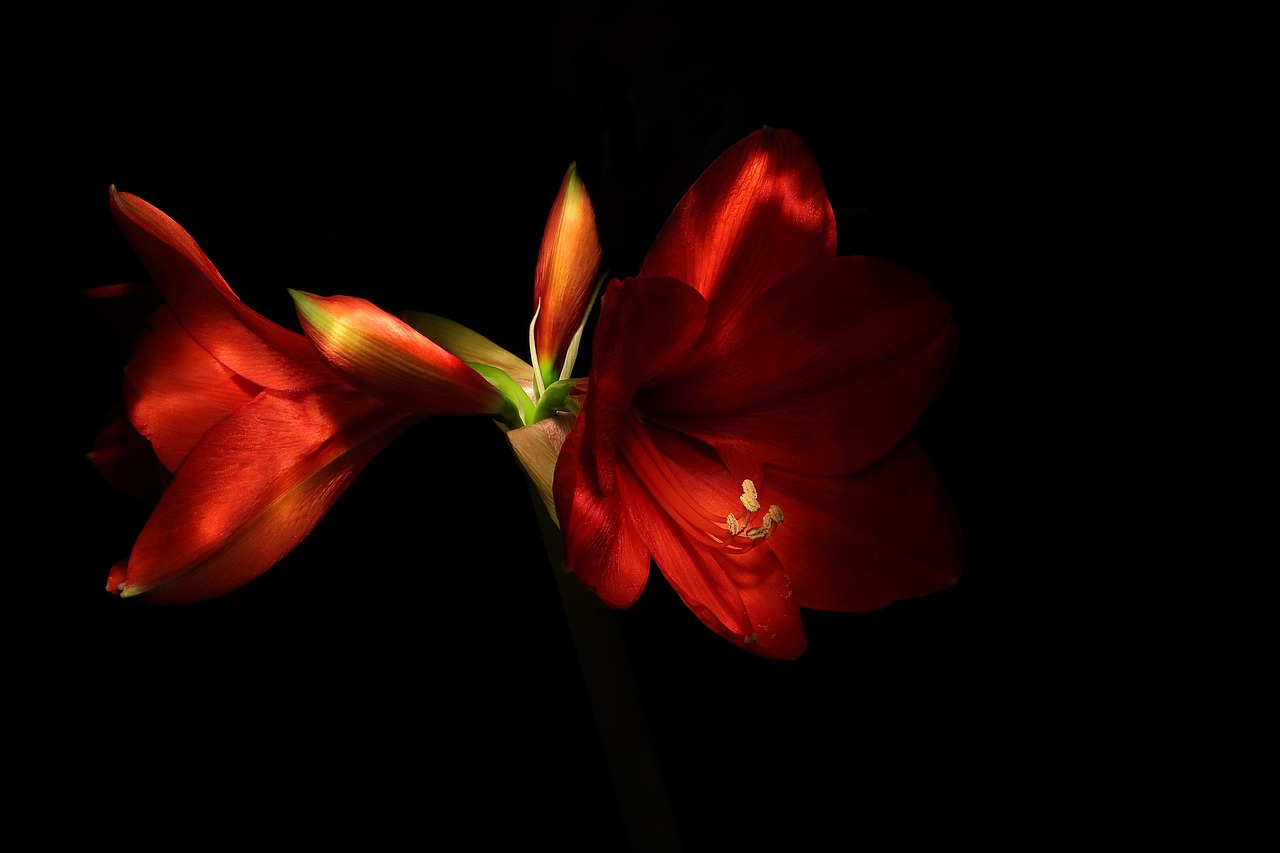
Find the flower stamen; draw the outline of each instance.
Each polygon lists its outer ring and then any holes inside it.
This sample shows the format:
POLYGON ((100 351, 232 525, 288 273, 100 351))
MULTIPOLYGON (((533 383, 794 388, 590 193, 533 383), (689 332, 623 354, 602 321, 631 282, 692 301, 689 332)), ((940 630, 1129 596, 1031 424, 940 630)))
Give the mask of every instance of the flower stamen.
POLYGON ((638 420, 627 419, 626 438, 619 443, 623 456, 670 516, 679 526, 701 543, 735 554, 743 553, 772 536, 776 528, 783 520, 782 509, 772 504, 756 526, 752 524, 761 508, 755 484, 749 479, 743 480, 739 500, 746 511, 742 518, 730 512, 721 520, 706 510, 683 484, 681 475, 674 471, 638 420))

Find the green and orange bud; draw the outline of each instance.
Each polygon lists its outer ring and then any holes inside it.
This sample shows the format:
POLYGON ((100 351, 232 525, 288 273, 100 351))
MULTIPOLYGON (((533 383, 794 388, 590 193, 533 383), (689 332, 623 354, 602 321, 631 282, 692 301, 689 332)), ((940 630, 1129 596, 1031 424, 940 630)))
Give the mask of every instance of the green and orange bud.
POLYGON ((501 415, 510 406, 503 394, 469 365, 415 330, 410 324, 362 299, 344 296, 324 297, 290 289, 303 330, 326 363, 349 383, 378 397, 387 404, 430 415, 501 415))
POLYGON ((530 330, 530 340, 540 394, 545 387, 569 377, 592 301, 599 284, 597 277, 602 255, 595 215, 588 193, 574 163, 568 167, 546 223, 535 276, 534 299, 535 318, 530 330))

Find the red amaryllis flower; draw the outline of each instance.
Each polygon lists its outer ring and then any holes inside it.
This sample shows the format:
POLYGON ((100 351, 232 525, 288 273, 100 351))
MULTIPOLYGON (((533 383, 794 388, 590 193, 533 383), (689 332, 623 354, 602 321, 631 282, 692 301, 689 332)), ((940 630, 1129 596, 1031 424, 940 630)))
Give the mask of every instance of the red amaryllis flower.
POLYGON ((686 604, 715 633, 764 657, 795 658, 806 647, 800 608, 861 612, 953 585, 961 571, 962 545, 953 505, 931 462, 908 434, 946 379, 958 343, 949 305, 928 282, 908 269, 870 257, 836 255, 836 222, 816 163, 800 139, 790 132, 766 128, 737 143, 714 162, 679 202, 634 278, 611 281, 601 302, 586 402, 557 462, 554 493, 569 568, 610 606, 623 609, 639 598, 653 560, 686 604))
MULTIPOLYGON (((131 427, 148 440, 167 482, 129 557, 110 570, 109 591, 162 604, 188 603, 224 594, 246 583, 279 561, 312 530, 364 467, 386 445, 427 414, 496 414, 507 405, 496 388, 443 349, 424 356, 436 367, 435 381, 419 388, 410 404, 394 406, 351 385, 329 367, 306 337, 267 320, 240 301, 196 243, 178 224, 147 202, 111 188, 112 213, 153 280, 162 302, 137 340, 126 371, 124 404, 131 427)), ((120 421, 104 430, 91 457, 109 481, 139 491, 137 437, 120 421)), ((93 294, 106 297, 126 295, 126 290, 106 289, 93 294)))

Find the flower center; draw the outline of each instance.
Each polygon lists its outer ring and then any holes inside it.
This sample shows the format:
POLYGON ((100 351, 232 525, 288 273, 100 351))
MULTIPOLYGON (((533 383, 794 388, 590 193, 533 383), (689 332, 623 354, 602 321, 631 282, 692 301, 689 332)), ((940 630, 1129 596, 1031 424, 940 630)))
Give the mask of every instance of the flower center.
POLYGON ((636 418, 625 418, 627 435, 619 443, 622 454, 631 467, 673 520, 696 541, 731 554, 745 553, 772 536, 784 519, 781 507, 772 505, 762 514, 756 487, 750 479, 742 480, 742 493, 738 498, 745 512, 732 511, 723 516, 713 513, 698 502, 685 486, 682 476, 673 469, 636 418))

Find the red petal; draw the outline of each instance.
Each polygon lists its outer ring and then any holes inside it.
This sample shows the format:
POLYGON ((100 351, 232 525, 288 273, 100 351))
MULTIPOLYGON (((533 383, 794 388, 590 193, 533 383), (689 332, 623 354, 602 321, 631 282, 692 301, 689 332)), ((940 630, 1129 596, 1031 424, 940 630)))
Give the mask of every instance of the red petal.
POLYGON ((637 600, 647 583, 651 556, 623 514, 618 493, 603 494, 583 472, 584 437, 588 434, 583 421, 590 416, 584 411, 566 439, 557 464, 554 485, 556 512, 562 530, 566 566, 608 605, 617 608, 627 608, 637 600))
POLYGON ((175 471, 191 449, 212 426, 254 398, 262 389, 236 375, 213 357, 190 336, 166 306, 153 312, 149 326, 138 334, 134 354, 126 368, 125 403, 131 420, 141 434, 150 440, 156 454, 169 471, 175 471))
POLYGON ((332 381, 304 337, 267 320, 241 302, 191 236, 163 212, 143 200, 128 193, 118 193, 112 187, 111 206, 115 218, 168 305, 188 332, 206 349, 235 372, 264 387, 296 390, 332 381))
POLYGON ((769 469, 760 490, 761 499, 781 506, 786 519, 768 543, 784 565, 801 607, 849 612, 878 609, 900 599, 928 594, 955 585, 962 571, 963 545, 958 520, 950 497, 927 455, 910 439, 896 451, 871 468, 847 477, 822 478, 769 469))
POLYGON ((112 572, 116 591, 128 595, 144 594, 146 601, 162 604, 190 603, 227 593, 262 573, 293 549, 315 526, 363 468, 387 444, 422 417, 387 408, 363 394, 331 388, 317 393, 285 394, 267 391, 214 426, 191 452, 144 527, 125 568, 112 572))
MULTIPOLYGON (((619 492, 630 520, 667 581, 691 610, 706 626, 735 645, 764 657, 790 659, 800 656, 806 646, 798 603, 794 599, 781 563, 769 550, 767 544, 734 557, 693 541, 671 518, 651 492, 639 481, 627 466, 620 466, 619 492)), ((711 501, 718 499, 729 509, 742 510, 735 497, 741 490, 741 480, 735 482, 718 463, 711 471, 705 463, 686 468, 681 462, 697 459, 694 453, 668 457, 668 461, 682 473, 692 494, 705 496, 708 508, 715 506, 711 501)), ((673 449, 668 441, 663 449, 673 449)))
POLYGON ((149 504, 156 504, 170 479, 168 472, 158 458, 150 442, 138 432, 120 407, 119 411, 112 416, 96 436, 94 446, 88 457, 106 481, 119 490, 149 504))
POLYGON ((831 258, 775 283, 754 309, 730 323, 708 329, 705 339, 677 376, 646 391, 645 415, 715 445, 731 468, 746 477, 762 463, 827 475, 850 473, 871 464, 902 440, 940 389, 953 363, 958 340, 949 305, 925 279, 903 267, 868 256, 831 258))
POLYGON ((668 219, 646 257, 640 276, 667 276, 689 283, 710 301, 709 323, 716 325, 758 308, 754 304, 769 285, 791 272, 820 258, 836 255, 836 223, 816 162, 802 141, 792 132, 767 128, 749 135, 720 155, 687 192, 668 219))
POLYGON ((291 290, 304 332, 331 368, 355 386, 366 390, 391 405, 433 415, 497 414, 505 405, 501 393, 471 367, 415 330, 412 326, 363 299, 345 296, 323 297, 291 290))
POLYGON ((588 464, 596 486, 605 494, 613 492, 613 468, 621 419, 631 410, 638 388, 653 378, 667 372, 687 356, 702 330, 707 305, 698 293, 682 282, 666 279, 632 280, 611 282, 602 300, 592 359, 592 385, 584 406, 593 413, 593 428, 581 462, 588 464))

